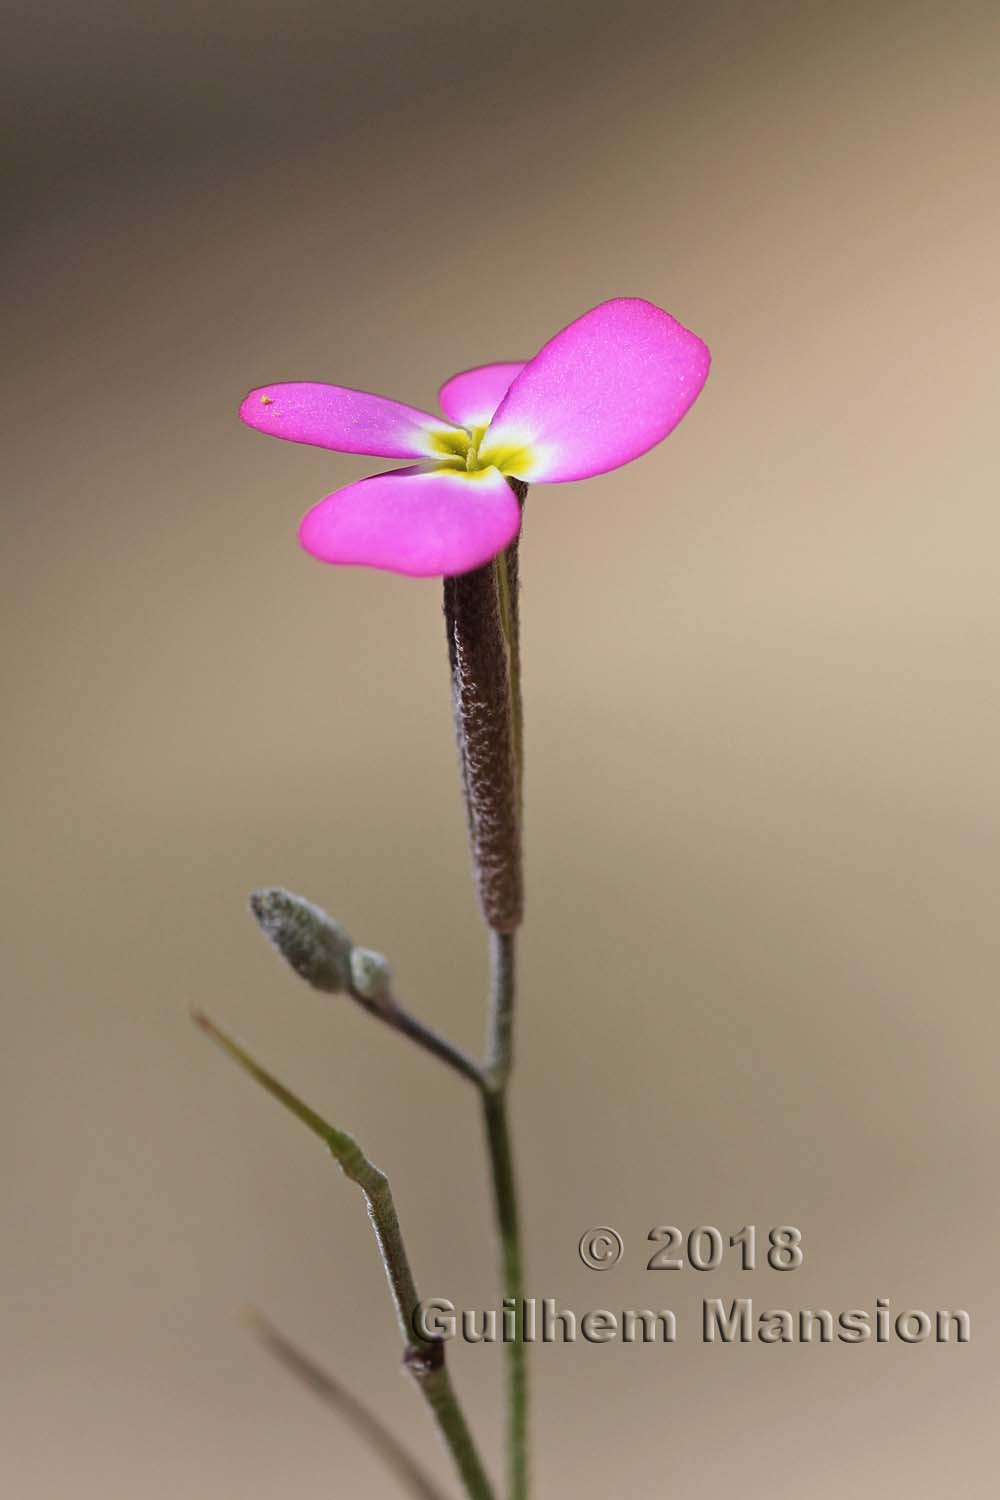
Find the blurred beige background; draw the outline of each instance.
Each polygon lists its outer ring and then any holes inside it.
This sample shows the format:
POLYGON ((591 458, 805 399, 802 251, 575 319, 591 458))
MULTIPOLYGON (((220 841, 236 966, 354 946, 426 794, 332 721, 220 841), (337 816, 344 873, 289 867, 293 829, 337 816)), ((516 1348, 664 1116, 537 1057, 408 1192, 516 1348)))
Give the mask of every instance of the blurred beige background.
MULTIPOLYGON (((372 464, 257 438, 233 414, 246 387, 269 379, 326 378, 427 405, 448 373, 485 360, 530 355, 551 332, 605 296, 636 293, 665 305, 711 342, 716 366, 701 402, 665 446, 622 473, 531 494, 523 559, 531 915, 524 932, 517 1129, 533 1289, 578 1309, 672 1305, 690 1334, 674 1349, 577 1346, 536 1350, 537 1495, 994 1496, 999 803, 996 231, 998 14, 994 5, 737 3, 509 4, 492 14, 452 3, 87 6, 62 0, 9 15, 0 144, 18 204, 5 252, 4 859, 2 1408, 9 1494, 129 1500, 390 1495, 369 1452, 254 1348, 238 1318, 251 1300, 371 1398, 449 1484, 448 1466, 398 1365, 398 1343, 361 1202, 312 1142, 193 1032, 186 1008, 204 1004, 309 1098, 358 1134, 393 1179, 423 1290, 480 1308, 497 1296, 477 1119, 463 1087, 362 1017, 302 990, 255 935, 243 898, 265 881, 304 891, 389 955, 411 1002, 470 1048, 479 1045, 485 970, 455 777, 438 586, 314 565, 294 545, 301 511, 372 464), (701 1297, 749 1295, 761 1306, 967 1307, 975 1334, 969 1347, 702 1348, 692 1332, 701 1297), (795 1277, 645 1273, 651 1225, 801 1225, 807 1262, 795 1277), (602 1278, 577 1262, 579 1234, 603 1222, 625 1235, 626 1261, 602 1278)), ((498 1351, 456 1347, 453 1366, 492 1459, 500 1439, 498 1351)))

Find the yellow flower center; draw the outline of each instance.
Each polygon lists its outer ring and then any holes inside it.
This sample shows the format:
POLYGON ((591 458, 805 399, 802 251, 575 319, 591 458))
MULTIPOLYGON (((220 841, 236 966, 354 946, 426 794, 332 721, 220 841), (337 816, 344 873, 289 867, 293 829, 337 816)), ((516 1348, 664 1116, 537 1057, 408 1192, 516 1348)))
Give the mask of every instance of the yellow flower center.
POLYGON ((530 470, 532 454, 528 445, 490 442, 482 445, 488 429, 479 427, 466 430, 443 430, 432 434, 433 445, 442 456, 442 466, 472 474, 481 472, 490 467, 495 467, 506 476, 521 477, 523 471, 530 470))

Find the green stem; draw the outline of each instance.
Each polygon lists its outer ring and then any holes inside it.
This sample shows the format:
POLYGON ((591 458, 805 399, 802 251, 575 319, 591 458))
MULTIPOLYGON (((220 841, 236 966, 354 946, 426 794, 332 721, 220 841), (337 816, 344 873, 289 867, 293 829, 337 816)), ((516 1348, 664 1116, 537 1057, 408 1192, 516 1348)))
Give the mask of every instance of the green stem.
POLYGON ((389 1184, 385 1174, 370 1161, 353 1137, 329 1124, 260 1065, 237 1042, 203 1014, 195 1013, 193 1019, 239 1066, 323 1141, 347 1177, 363 1191, 391 1292, 404 1345, 404 1364, 421 1390, 456 1465, 469 1500, 495 1500, 494 1490, 487 1476, 444 1363, 444 1343, 421 1338, 416 1330, 420 1304, 389 1184))
POLYGON ((528 1492, 528 1384, 523 1324, 525 1291, 517 1193, 507 1107, 509 1079, 513 1061, 512 1029, 515 988, 514 935, 491 932, 491 1003, 487 1050, 487 1069, 481 1091, 500 1249, 503 1297, 514 1301, 515 1339, 507 1344, 508 1428, 507 1456, 509 1500, 526 1500, 528 1492))
POLYGON ((361 1002, 371 1014, 449 1066, 461 1076, 481 1087, 482 1070, 478 1062, 409 1012, 394 996, 390 995, 380 1002, 361 1002))
POLYGON ((514 934, 499 933, 491 930, 489 934, 490 950, 490 1003, 486 1043, 486 1062, 483 1082, 494 1091, 502 1091, 506 1087, 513 1065, 513 1016, 516 980, 514 934))

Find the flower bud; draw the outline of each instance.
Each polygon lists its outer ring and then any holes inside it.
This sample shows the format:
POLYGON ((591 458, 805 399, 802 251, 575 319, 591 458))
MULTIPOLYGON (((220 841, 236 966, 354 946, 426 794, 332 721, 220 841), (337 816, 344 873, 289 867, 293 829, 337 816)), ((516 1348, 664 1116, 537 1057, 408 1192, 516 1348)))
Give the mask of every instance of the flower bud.
POLYGON ((376 951, 354 946, 350 954, 351 989, 354 994, 364 1001, 376 1002, 384 998, 388 994, 391 976, 390 967, 385 957, 376 951))
POLYGON ((302 897, 276 887, 255 891, 250 898, 250 907, 264 934, 290 966, 313 987, 332 994, 350 989, 352 946, 350 938, 340 925, 325 912, 302 897))

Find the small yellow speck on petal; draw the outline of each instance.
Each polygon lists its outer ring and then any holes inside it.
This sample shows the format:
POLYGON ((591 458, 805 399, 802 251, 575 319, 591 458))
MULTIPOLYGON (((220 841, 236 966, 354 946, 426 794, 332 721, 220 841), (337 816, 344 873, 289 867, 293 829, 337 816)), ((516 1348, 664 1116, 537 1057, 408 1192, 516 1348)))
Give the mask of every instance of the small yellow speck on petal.
POLYGON ((261 403, 264 405, 270 405, 274 404, 274 399, 264 394, 261 398, 261 403))

